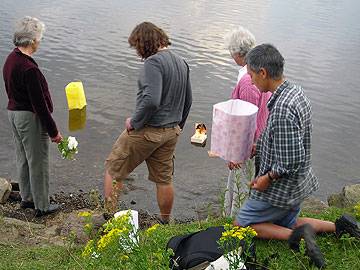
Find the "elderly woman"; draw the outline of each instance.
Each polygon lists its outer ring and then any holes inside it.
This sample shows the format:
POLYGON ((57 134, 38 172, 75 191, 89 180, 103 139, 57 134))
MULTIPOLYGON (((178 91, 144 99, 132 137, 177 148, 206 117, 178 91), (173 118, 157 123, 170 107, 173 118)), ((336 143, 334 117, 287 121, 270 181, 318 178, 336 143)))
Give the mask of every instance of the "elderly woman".
MULTIPOLYGON (((231 99, 240 99, 251 103, 257 106, 259 110, 258 109, 256 128, 254 142, 258 139, 261 133, 265 128, 268 116, 267 102, 271 96, 271 92, 263 93, 254 85, 252 83, 250 75, 247 73, 246 58, 247 53, 255 46, 255 37, 250 31, 241 26, 235 29, 234 29, 225 36, 225 40, 226 46, 235 62, 240 67, 237 84, 234 89, 231 95, 231 99)), ((240 164, 236 164, 230 161, 228 165, 229 169, 231 170, 228 178, 227 191, 225 195, 225 210, 226 214, 231 215, 235 214, 239 205, 239 194, 241 191, 237 190, 239 186, 237 183, 234 183, 234 173, 232 170, 235 168, 240 168, 240 164)), ((253 164, 248 164, 244 171, 248 172, 253 170, 253 164)))
POLYGON ((38 50, 45 28, 44 24, 36 18, 27 16, 20 20, 16 25, 13 42, 16 47, 9 55, 6 60, 3 69, 3 76, 8 99, 8 115, 12 130, 15 145, 16 155, 16 162, 20 192, 22 199, 20 206, 22 208, 33 208, 37 217, 52 213, 59 209, 59 205, 51 205, 49 199, 49 141, 48 137, 50 137, 52 142, 58 143, 63 139, 51 115, 53 111, 53 106, 50 94, 46 80, 32 56, 38 50))
POLYGON ((257 116, 257 125, 254 142, 259 138, 259 137, 266 125, 267 118, 269 113, 266 105, 272 93, 264 93, 260 92, 256 86, 252 84, 251 78, 249 74, 247 74, 247 68, 245 58, 246 54, 255 46, 255 38, 253 34, 248 30, 240 26, 229 33, 225 38, 227 47, 232 57, 237 65, 241 66, 238 77, 238 81, 231 95, 231 99, 240 99, 251 103, 257 106, 259 109, 257 116))

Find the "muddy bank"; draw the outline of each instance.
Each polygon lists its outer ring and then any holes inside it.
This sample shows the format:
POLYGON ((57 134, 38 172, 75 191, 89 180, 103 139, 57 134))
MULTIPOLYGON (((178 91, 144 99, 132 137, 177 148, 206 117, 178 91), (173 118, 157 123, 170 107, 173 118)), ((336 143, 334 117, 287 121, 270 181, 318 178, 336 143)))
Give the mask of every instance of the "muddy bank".
MULTIPOLYGON (((69 214, 74 212, 87 211, 95 212, 98 214, 104 214, 103 199, 101 195, 97 191, 83 192, 81 191, 77 193, 66 193, 62 192, 54 194, 50 198, 51 203, 59 204, 61 208, 58 212, 41 217, 35 217, 35 209, 21 209, 20 204, 21 198, 16 196, 11 196, 5 204, 0 204, 0 215, 4 217, 12 218, 28 222, 31 222, 41 224, 46 224, 60 214, 69 214)), ((139 211, 139 222, 140 228, 146 228, 158 221, 157 215, 151 214, 146 210, 140 209, 139 211)), ((125 210, 134 208, 121 201, 120 200, 118 210, 125 210)), ((180 220, 175 218, 173 222, 180 223, 191 221, 193 219, 184 219, 180 220)), ((104 218, 107 218, 106 214, 104 218)))
MULTIPOLYGON (((5 204, 0 204, 0 242, 4 244, 46 245, 65 245, 69 243, 70 235, 73 242, 80 244, 84 243, 89 239, 83 230, 84 220, 79 215, 80 212, 87 211, 92 213, 94 226, 98 228, 105 222, 107 217, 104 213, 102 196, 96 191, 90 192, 66 193, 60 192, 51 196, 51 202, 61 205, 61 210, 55 213, 41 217, 35 217, 35 211, 32 209, 20 209, 20 202, 21 198, 17 196, 11 196, 5 204)), ((147 228, 158 223, 158 217, 145 210, 139 210, 139 225, 141 229, 147 228)), ((173 219, 172 223, 183 223, 193 221, 190 219, 173 219)), ((119 210, 124 210, 130 208, 123 202, 119 202, 119 210)))

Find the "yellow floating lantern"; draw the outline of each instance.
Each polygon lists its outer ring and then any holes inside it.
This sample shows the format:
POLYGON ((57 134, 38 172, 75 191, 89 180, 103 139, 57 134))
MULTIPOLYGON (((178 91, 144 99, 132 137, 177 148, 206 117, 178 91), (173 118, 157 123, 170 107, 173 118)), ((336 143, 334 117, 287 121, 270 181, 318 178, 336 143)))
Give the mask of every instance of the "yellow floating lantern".
POLYGON ((77 109, 81 109, 85 106, 87 105, 83 86, 82 82, 70 82, 65 88, 66 95, 68 104, 69 110, 77 109))

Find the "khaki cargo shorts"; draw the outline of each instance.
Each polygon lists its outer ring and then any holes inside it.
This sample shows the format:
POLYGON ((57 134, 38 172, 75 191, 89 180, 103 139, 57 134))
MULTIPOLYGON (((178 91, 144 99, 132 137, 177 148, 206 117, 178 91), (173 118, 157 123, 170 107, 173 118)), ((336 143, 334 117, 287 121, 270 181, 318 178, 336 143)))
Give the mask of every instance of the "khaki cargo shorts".
POLYGON ((149 171, 149 180, 159 184, 168 184, 172 182, 174 170, 174 156, 175 148, 180 132, 180 126, 169 128, 145 127, 139 130, 133 130, 129 132, 126 130, 123 131, 113 146, 111 152, 105 162, 105 167, 114 180, 119 181, 123 180, 139 165, 145 160, 149 171))

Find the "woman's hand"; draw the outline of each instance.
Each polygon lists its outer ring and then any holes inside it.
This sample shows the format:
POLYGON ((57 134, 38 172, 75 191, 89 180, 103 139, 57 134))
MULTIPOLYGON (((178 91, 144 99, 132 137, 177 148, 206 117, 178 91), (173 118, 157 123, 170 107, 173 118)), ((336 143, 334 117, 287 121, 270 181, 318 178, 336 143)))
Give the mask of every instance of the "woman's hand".
POLYGON ((60 143, 63 138, 60 132, 58 132, 56 136, 51 138, 51 141, 57 143, 57 144, 60 143))
POLYGON ((230 170, 237 169, 241 168, 242 163, 241 162, 239 163, 229 162, 228 165, 228 167, 230 170))
POLYGON ((131 118, 127 118, 125 122, 125 127, 128 132, 134 129, 131 124, 131 118))

